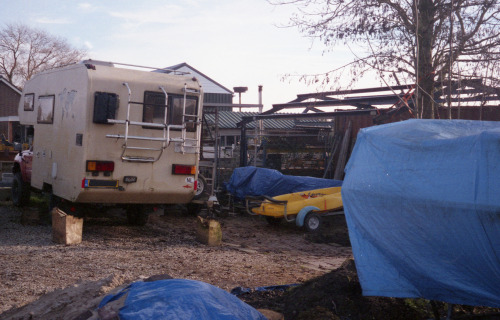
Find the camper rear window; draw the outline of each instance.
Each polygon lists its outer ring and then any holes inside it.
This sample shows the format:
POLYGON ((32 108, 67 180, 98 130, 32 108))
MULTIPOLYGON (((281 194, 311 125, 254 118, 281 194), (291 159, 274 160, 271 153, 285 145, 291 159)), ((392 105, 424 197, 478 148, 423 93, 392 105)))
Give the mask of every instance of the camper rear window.
MULTIPOLYGON (((164 123, 165 115, 165 110, 167 110, 167 124, 182 125, 182 121, 184 101, 184 97, 182 96, 169 95, 168 102, 168 106, 165 105, 165 95, 161 92, 156 92, 146 91, 144 97, 143 122, 156 123, 160 124, 164 123)), ((197 102, 197 98, 186 97, 186 102, 185 117, 186 129, 188 131, 196 131, 197 102)))
POLYGON ((55 96, 53 95, 49 95, 47 96, 40 96, 38 99, 38 111, 37 122, 40 123, 46 123, 50 124, 53 123, 53 118, 54 104, 55 96))
POLYGON ((116 111, 118 107, 119 102, 118 95, 114 93, 100 92, 95 92, 94 99, 94 105, 93 122, 95 123, 108 124, 108 119, 115 119, 116 111))
POLYGON ((143 121, 143 122, 156 123, 160 124, 164 123, 165 113, 166 108, 165 99, 165 95, 161 92, 156 92, 146 91, 144 95, 143 121))
MULTIPOLYGON (((184 122, 186 123, 186 131, 195 131, 196 129, 197 102, 196 98, 187 97, 186 102, 184 122)), ((183 114, 182 114, 184 102, 184 97, 172 97, 171 124, 178 125, 182 125, 182 118, 183 114)))

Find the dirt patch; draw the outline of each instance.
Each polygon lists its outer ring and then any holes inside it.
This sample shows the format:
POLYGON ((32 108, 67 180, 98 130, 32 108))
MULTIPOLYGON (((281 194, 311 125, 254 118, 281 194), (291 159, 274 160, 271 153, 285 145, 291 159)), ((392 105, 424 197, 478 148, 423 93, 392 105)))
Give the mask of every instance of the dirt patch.
POLYGON ((239 298, 256 308, 270 309, 283 313, 286 320, 334 320, 345 319, 356 320, 373 319, 396 320, 448 319, 477 320, 500 320, 500 308, 477 307, 458 305, 450 305, 440 302, 432 302, 422 299, 406 299, 379 297, 362 297, 362 291, 357 274, 354 259, 348 259, 337 269, 310 280, 303 284, 283 290, 262 291, 254 290, 239 295, 239 298))
POLYGON ((300 286, 291 288, 287 291, 255 292, 239 295, 242 300, 257 308, 268 308, 282 312, 286 319, 387 319, 425 319, 425 315, 405 304, 403 299, 367 297, 362 296, 360 283, 357 277, 355 265, 353 259, 348 259, 341 267, 324 275, 309 281, 300 286))
MULTIPOLYGON (((235 287, 254 287, 295 283, 302 283, 335 269, 351 256, 351 249, 336 243, 316 243, 309 240, 304 231, 291 224, 284 223, 278 227, 270 226, 264 219, 240 214, 221 219, 223 237, 221 246, 211 247, 196 242, 196 217, 182 214, 175 210, 151 216, 149 223, 143 227, 133 227, 126 224, 126 218, 122 212, 112 211, 105 216, 86 219, 84 223, 83 240, 81 244, 69 246, 52 243, 51 225, 21 225, 21 211, 6 205, 0 207, 0 260, 2 264, 0 271, 0 295, 2 299, 0 313, 25 306, 53 292, 84 283, 99 283, 105 279, 113 279, 110 285, 93 293, 91 297, 96 297, 115 286, 159 274, 168 274, 173 277, 204 281, 229 291, 235 287)), ((71 298, 64 305, 80 304, 80 300, 71 298)), ((345 222, 337 227, 346 229, 345 222)), ((38 310, 32 304, 29 309, 38 310)), ((0 318, 5 318, 5 314, 0 314, 0 318)))

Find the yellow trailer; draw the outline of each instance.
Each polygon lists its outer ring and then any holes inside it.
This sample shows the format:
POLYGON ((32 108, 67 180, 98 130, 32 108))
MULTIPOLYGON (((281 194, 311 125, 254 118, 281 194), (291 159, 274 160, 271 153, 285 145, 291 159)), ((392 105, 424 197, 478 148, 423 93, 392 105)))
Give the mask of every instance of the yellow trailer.
POLYGON ((289 222, 295 221, 296 225, 300 227, 304 226, 309 231, 313 232, 318 230, 321 223, 321 216, 343 214, 343 205, 341 195, 341 187, 326 188, 297 192, 271 197, 264 196, 258 197, 247 197, 246 200, 248 214, 265 216, 270 223, 276 223, 284 219, 289 222))

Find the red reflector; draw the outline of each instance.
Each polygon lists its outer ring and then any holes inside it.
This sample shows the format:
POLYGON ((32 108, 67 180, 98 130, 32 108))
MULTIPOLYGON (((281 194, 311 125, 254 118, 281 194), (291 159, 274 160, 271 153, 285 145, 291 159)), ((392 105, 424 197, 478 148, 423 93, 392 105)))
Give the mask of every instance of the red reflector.
POLYGON ((179 174, 190 175, 194 175, 196 171, 196 167, 195 166, 185 165, 173 164, 172 167, 172 174, 179 174))
POLYGON ((194 190, 197 190, 197 186, 198 182, 199 181, 195 180, 194 185, 194 190))

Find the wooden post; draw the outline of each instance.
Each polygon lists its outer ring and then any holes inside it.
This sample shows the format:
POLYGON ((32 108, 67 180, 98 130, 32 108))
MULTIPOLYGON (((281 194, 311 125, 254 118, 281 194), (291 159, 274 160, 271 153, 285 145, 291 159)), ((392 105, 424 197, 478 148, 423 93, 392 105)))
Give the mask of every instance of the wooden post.
POLYGON ((7 138, 8 142, 13 143, 13 122, 9 120, 8 123, 8 136, 7 138))
POLYGON ((353 122, 349 121, 348 126, 345 132, 342 143, 339 157, 334 175, 334 179, 339 180, 343 180, 344 172, 345 165, 348 151, 349 144, 351 136, 352 123, 353 122))

